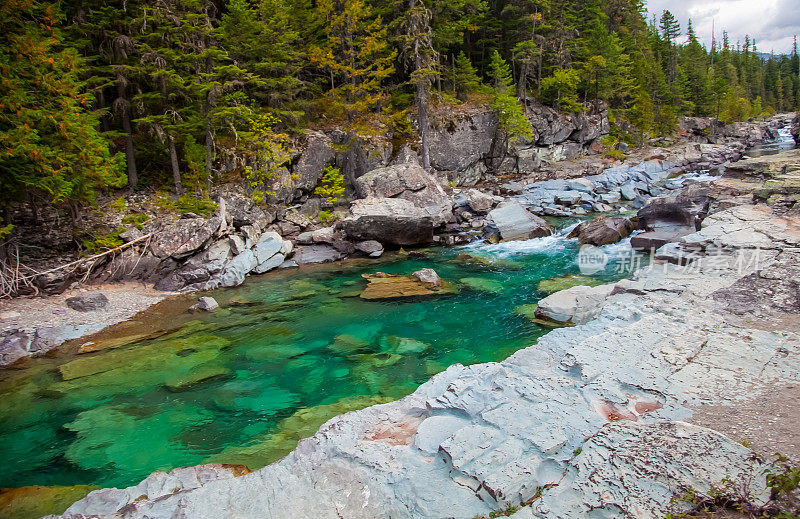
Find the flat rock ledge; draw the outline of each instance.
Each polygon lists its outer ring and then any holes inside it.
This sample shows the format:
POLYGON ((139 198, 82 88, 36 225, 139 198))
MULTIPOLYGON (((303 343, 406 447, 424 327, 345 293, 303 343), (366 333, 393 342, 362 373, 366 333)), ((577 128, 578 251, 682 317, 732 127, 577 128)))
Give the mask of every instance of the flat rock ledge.
POLYGON ((685 236, 677 246, 690 248, 694 257, 690 269, 673 263, 658 263, 615 285, 593 320, 577 326, 557 329, 500 363, 451 366, 404 399, 336 416, 279 462, 238 478, 231 472, 188 485, 147 483, 165 480, 166 475, 157 472, 135 488, 96 490, 64 512, 66 518, 109 516, 124 518, 301 517, 335 518, 476 517, 518 506, 517 519, 605 517, 662 518, 679 504, 672 497, 690 488, 702 495, 726 478, 745 481, 754 499, 766 499, 762 462, 740 443, 710 429, 684 423, 694 406, 706 403, 733 407, 750 393, 780 382, 800 382, 800 334, 774 323, 800 312, 796 296, 800 265, 800 226, 795 219, 774 217, 768 207, 736 206, 714 214, 699 232, 685 236), (767 282, 781 290, 762 290, 767 282))

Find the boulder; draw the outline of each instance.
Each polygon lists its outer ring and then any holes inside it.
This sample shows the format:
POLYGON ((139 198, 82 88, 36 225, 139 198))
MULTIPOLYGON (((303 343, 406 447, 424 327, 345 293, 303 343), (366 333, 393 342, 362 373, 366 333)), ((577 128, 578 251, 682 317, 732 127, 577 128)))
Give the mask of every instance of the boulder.
POLYGON ((332 262, 342 260, 346 256, 331 245, 324 244, 315 244, 317 245, 297 246, 293 257, 295 262, 300 265, 332 262))
POLYGON ((375 258, 379 257, 383 254, 384 250, 383 246, 380 242, 373 240, 366 240, 355 244, 355 249, 360 252, 368 256, 375 258))
POLYGON ((572 190, 590 193, 594 191, 595 187, 592 181, 586 178, 576 178, 567 180, 567 187, 572 190))
POLYGON ((256 259, 256 264, 262 264, 280 252, 284 242, 283 238, 275 232, 265 232, 260 238, 252 250, 256 259))
POLYGON ((29 355, 29 350, 31 342, 31 338, 28 333, 18 329, 12 329, 0 333, 0 366, 5 366, 10 365, 20 359, 29 355))
POLYGON ((621 196, 618 191, 614 191, 606 193, 600 195, 600 199, 603 203, 608 204, 614 204, 620 202, 621 196))
POLYGON ((595 318, 601 311, 605 300, 612 292, 614 284, 593 287, 585 286, 578 286, 557 292, 539 301, 535 314, 539 318, 565 324, 583 324, 595 318))
POLYGON ((407 200, 399 198, 369 198, 355 201, 351 206, 351 215, 338 222, 336 226, 337 230, 342 231, 346 238, 355 241, 375 240, 384 243, 402 246, 432 243, 436 222, 443 219, 442 213, 437 213, 426 208, 422 208, 407 200))
POLYGON ((415 272, 411 276, 415 278, 420 282, 429 287, 440 287, 443 283, 441 279, 438 275, 433 269, 429 268, 425 268, 415 272))
POLYGON ((800 114, 793 119, 791 126, 791 133, 796 143, 800 145, 800 114))
POLYGON ((109 301, 103 293, 99 293, 86 294, 68 298, 65 301, 67 306, 72 309, 77 311, 84 312, 94 311, 106 309, 109 301))
POLYGON ((497 128, 497 120, 495 114, 490 111, 465 116, 446 122, 440 126, 433 126, 428 137, 431 163, 432 167, 441 171, 463 171, 485 157, 490 153, 497 128))
POLYGON ((450 199, 435 178, 427 172, 416 162, 410 162, 369 171, 356 180, 356 192, 362 198, 397 198, 407 200, 416 206, 427 209, 434 219, 434 225, 439 225, 448 220, 451 214, 452 204, 450 199))
POLYGON ((633 182, 627 182, 620 187, 620 194, 623 199, 629 201, 633 201, 637 196, 635 188, 633 182))
POLYGON ((680 190, 663 197, 652 198, 636 213, 643 229, 651 230, 665 222, 673 223, 689 227, 699 228, 699 223, 708 213, 710 201, 708 186, 698 183, 693 183, 680 190))
POLYGON ((268 259, 258 264, 251 272, 257 274, 262 274, 279 267, 279 266, 283 264, 286 259, 285 255, 279 253, 274 255, 268 259))
POLYGON ((495 205, 494 196, 482 192, 476 189, 468 189, 464 194, 468 206, 474 214, 483 215, 487 214, 495 205))
POLYGON ((582 223, 575 228, 568 236, 568 238, 577 238, 581 244, 588 244, 596 246, 600 246, 608 244, 616 243, 630 235, 635 227, 630 220, 626 218, 600 216, 591 221, 582 223))
MULTIPOLYGON (((233 237, 229 239, 222 239, 217 241, 212 244, 205 250, 200 252, 186 261, 182 270, 204 270, 210 274, 214 274, 222 270, 232 256, 237 254, 232 249, 232 241, 233 237)), ((243 241, 240 237, 236 236, 241 243, 237 243, 237 247, 242 246, 238 253, 243 252, 246 248, 243 241)))
POLYGON ((297 244, 302 245, 310 245, 314 242, 313 239, 313 231, 307 231, 299 234, 296 239, 297 244))
POLYGON ((157 258, 171 257, 175 259, 181 259, 189 256, 207 243, 220 227, 221 218, 215 217, 207 220, 202 218, 180 219, 155 234, 149 248, 157 258))
POLYGON ((558 192, 554 195, 554 199, 556 203, 563 205, 572 205, 577 203, 582 200, 582 194, 577 191, 561 191, 563 192, 558 192))
POLYGON ((252 250, 247 250, 232 259, 226 266, 220 276, 220 284, 224 287, 234 287, 242 284, 247 274, 251 272, 258 264, 258 260, 255 254, 252 250))
POLYGON ((189 311, 205 311, 210 312, 215 310, 220 307, 216 300, 212 297, 205 296, 200 298, 195 304, 190 307, 189 311))
POLYGON ((311 233, 311 238, 313 243, 323 243, 332 244, 334 241, 334 227, 326 227, 321 229, 316 230, 311 233))
POLYGON ((654 230, 638 234, 631 238, 631 245, 635 250, 649 252, 660 248, 669 243, 677 242, 684 236, 694 233, 696 229, 692 227, 677 225, 670 225, 668 224, 653 228, 654 230))
POLYGON ((488 213, 488 218, 497 229, 500 235, 503 240, 525 240, 549 235, 552 231, 548 223, 544 220, 532 214, 524 207, 518 203, 511 203, 497 208, 488 213))
POLYGON ((322 132, 314 131, 307 131, 301 145, 302 150, 298 159, 292 168, 292 172, 295 177, 295 187, 304 191, 310 191, 315 188, 324 173, 326 166, 330 164, 333 160, 335 155, 333 148, 333 144, 330 138, 322 132))

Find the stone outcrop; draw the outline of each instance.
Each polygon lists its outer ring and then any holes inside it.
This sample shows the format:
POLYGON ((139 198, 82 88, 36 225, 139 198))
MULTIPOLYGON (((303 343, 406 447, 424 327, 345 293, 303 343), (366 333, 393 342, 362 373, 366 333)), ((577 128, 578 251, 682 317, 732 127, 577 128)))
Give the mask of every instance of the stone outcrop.
POLYGON ((601 216, 590 221, 579 224, 567 237, 572 238, 578 237, 579 243, 600 246, 615 243, 629 236, 635 227, 629 218, 620 218, 601 216))
POLYGON ((547 222, 531 213, 524 207, 517 203, 508 203, 489 212, 488 218, 499 233, 502 240, 524 240, 549 235, 552 231, 547 222))
POLYGON ((738 196, 722 200, 731 180, 723 179, 709 187, 709 212, 696 231, 679 239, 675 248, 692 254, 691 269, 672 263, 657 263, 616 284, 575 291, 602 290, 602 303, 593 301, 590 316, 572 318, 584 323, 557 329, 502 362, 450 367, 401 400, 334 417, 281 461, 239 478, 213 477, 198 485, 157 485, 95 491, 68 509, 66 519, 96 514, 124 517, 214 517, 222 510, 235 517, 281 516, 289 509, 294 516, 332 517, 476 517, 518 506, 517 519, 614 516, 659 518, 690 506, 672 498, 687 486, 703 496, 726 480, 749 490, 756 504, 767 499, 763 463, 747 447, 712 430, 683 422, 696 406, 706 402, 735 409, 743 400, 778 383, 800 384, 800 332, 797 328, 797 251, 800 247, 800 221, 796 216, 776 214, 774 205, 754 205, 738 196))
POLYGON ((495 115, 491 112, 481 112, 456 118, 447 122, 441 127, 433 127, 429 137, 431 167, 441 171, 463 172, 489 155, 497 128, 497 121, 495 115))
POLYGON ((611 293, 614 287, 613 285, 601 285, 596 287, 584 286, 577 286, 557 292, 539 301, 535 314, 536 318, 563 324, 583 324, 593 319, 600 314, 605 300, 611 293))
POLYGON ((305 135, 302 144, 302 151, 298 159, 292 168, 292 172, 296 177, 294 184, 295 188, 307 192, 312 191, 317 185, 323 174, 325 169, 335 158, 335 153, 333 149, 333 144, 330 138, 322 132, 314 131, 308 131, 305 135))
POLYGON ((434 220, 434 225, 441 225, 450 218, 452 206, 452 202, 436 179, 428 173, 416 162, 410 162, 368 171, 356 180, 356 191, 361 198, 394 198, 406 200, 429 213, 434 220))
POLYGON ((437 219, 441 218, 441 214, 433 213, 427 209, 419 207, 407 200, 399 198, 369 198, 355 201, 351 206, 349 216, 337 223, 336 228, 341 231, 349 240, 356 241, 374 240, 386 244, 391 244, 401 246, 432 243, 437 219))

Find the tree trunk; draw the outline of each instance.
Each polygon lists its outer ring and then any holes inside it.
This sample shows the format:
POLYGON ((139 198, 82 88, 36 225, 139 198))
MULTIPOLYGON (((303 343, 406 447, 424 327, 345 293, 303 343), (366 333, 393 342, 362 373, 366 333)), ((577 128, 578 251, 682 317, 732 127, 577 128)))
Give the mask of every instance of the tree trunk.
MULTIPOLYGON (((128 184, 131 188, 135 187, 138 182, 137 168, 135 158, 135 150, 132 138, 132 132, 129 108, 126 101, 122 113, 122 123, 123 131, 126 135, 125 140, 125 148, 127 167, 128 184)), ((117 88, 120 99, 126 100, 125 92, 125 87, 122 81, 117 80, 117 88)))
POLYGON ((212 179, 212 175, 214 171, 214 138, 208 118, 206 120, 205 147, 206 151, 205 169, 206 168, 207 181, 210 185, 212 179))
MULTIPOLYGON (((100 120, 101 122, 101 128, 103 132, 107 132, 111 130, 108 118, 108 114, 104 111, 102 116, 100 120)), ((105 110, 107 107, 103 87, 99 91, 98 102, 101 110, 105 110)))
POLYGON ((422 166, 426 171, 430 169, 429 145, 428 138, 428 131, 429 127, 426 86, 424 80, 418 80, 416 85, 417 89, 416 97, 418 113, 418 125, 422 148, 421 152, 422 158, 422 166))
POLYGON ((174 139, 171 134, 168 136, 169 148, 169 152, 172 170, 175 189, 176 194, 180 196, 183 192, 181 176, 176 148, 174 139))

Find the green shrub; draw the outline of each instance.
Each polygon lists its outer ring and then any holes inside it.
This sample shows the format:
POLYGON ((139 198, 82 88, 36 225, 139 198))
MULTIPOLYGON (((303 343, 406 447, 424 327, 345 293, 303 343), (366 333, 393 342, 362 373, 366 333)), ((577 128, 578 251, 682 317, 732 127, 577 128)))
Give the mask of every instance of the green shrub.
POLYGON ((126 215, 122 220, 122 224, 134 224, 137 229, 141 230, 146 222, 149 221, 150 217, 147 214, 141 213, 126 215))
POLYGON ((319 184, 315 189, 314 194, 323 198, 325 202, 326 206, 333 206, 344 193, 344 178, 339 168, 328 165, 325 170, 319 184))

